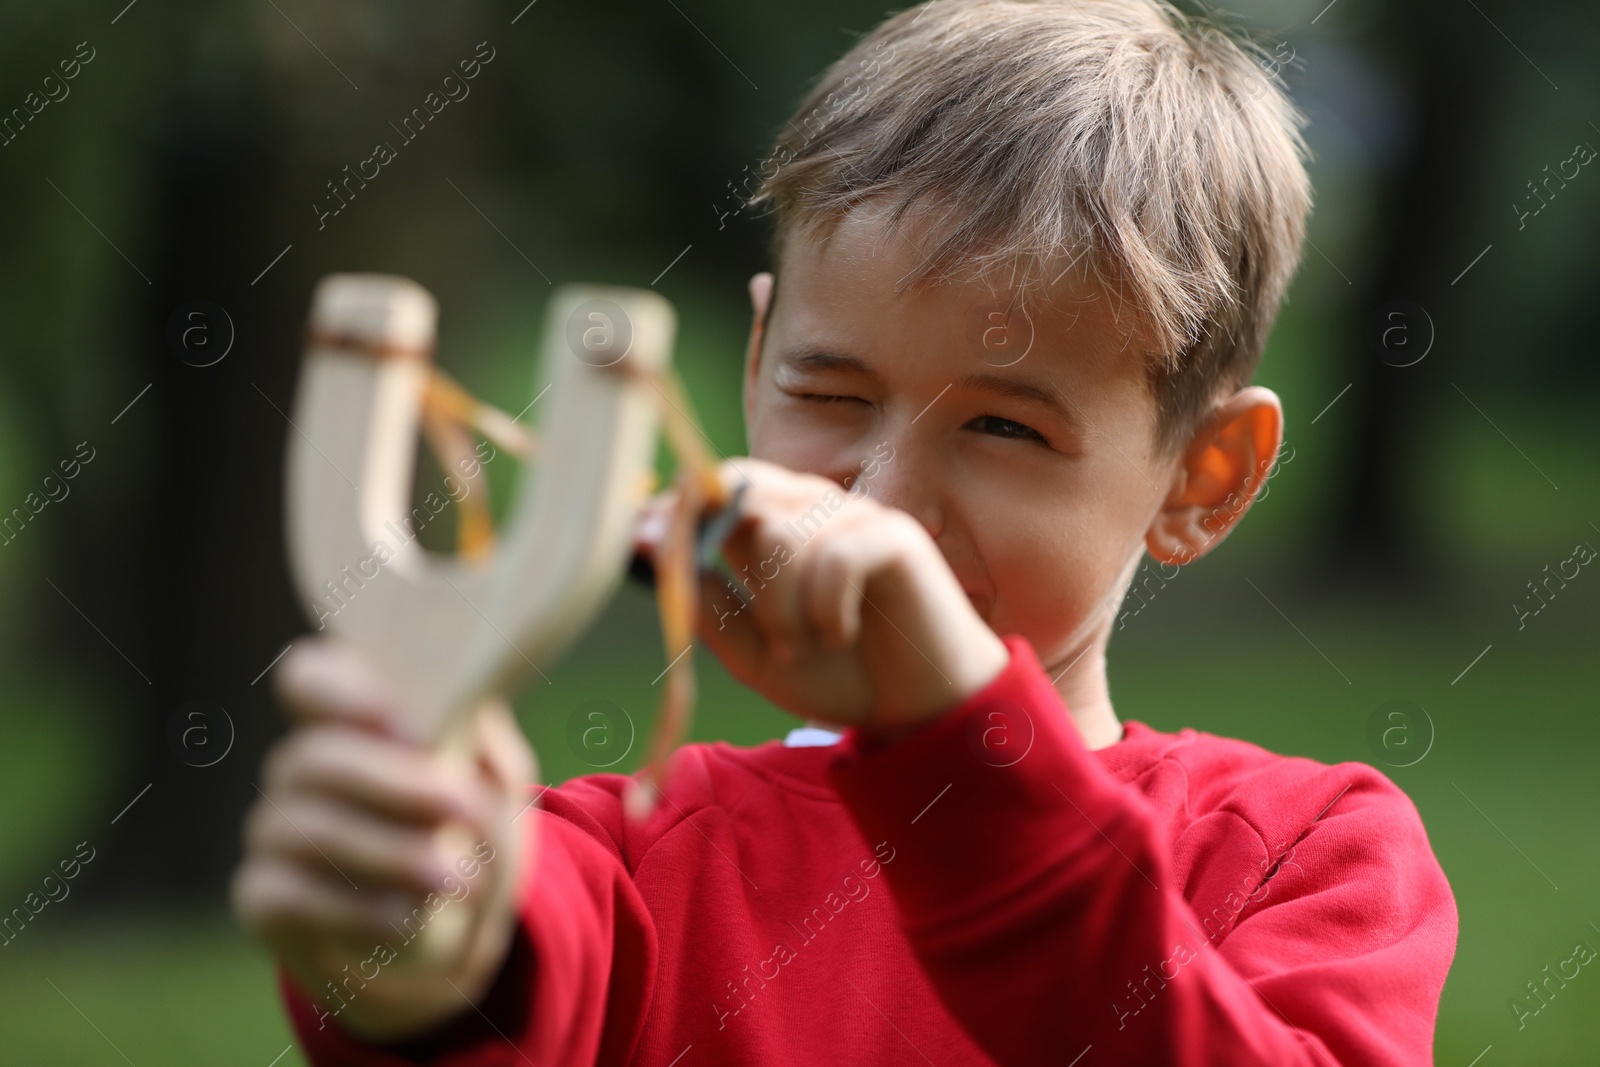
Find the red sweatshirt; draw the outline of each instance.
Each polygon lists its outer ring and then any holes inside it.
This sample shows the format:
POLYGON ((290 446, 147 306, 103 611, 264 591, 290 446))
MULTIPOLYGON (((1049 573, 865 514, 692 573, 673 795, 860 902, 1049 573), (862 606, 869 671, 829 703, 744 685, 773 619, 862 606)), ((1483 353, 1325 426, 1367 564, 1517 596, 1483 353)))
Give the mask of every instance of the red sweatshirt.
POLYGON ((486 1002, 428 1038, 386 1048, 358 1043, 280 972, 280 987, 312 1064, 378 1067, 414 1062, 463 1067, 869 1063, 960 1065, 1404 1065, 1429 1064, 1437 1005, 1456 942, 1455 902, 1412 803, 1390 780, 1364 764, 1325 765, 1189 730, 1167 735, 1130 721, 1119 744, 1088 752, 1026 640, 1008 636, 1011 663, 984 691, 895 745, 877 746, 853 730, 829 747, 692 745, 680 750, 656 814, 637 826, 622 817, 623 775, 585 776, 548 791, 526 821, 534 835, 514 946, 486 1002))

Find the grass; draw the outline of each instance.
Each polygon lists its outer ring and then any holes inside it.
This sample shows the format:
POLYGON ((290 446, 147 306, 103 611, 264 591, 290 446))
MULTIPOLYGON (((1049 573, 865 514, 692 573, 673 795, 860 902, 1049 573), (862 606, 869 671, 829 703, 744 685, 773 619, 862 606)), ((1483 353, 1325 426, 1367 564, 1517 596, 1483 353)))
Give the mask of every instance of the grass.
MULTIPOLYGON (((129 915, 119 920, 63 921, 48 908, 0 956, 0 996, 7 1007, 0 1020, 0 1060, 8 1064, 59 1067, 123 1064, 146 1065, 212 1065, 225 1063, 266 1067, 293 1042, 288 1024, 275 1003, 270 960, 220 916, 195 917, 173 914, 129 915)), ((277 1060, 273 1067, 302 1067, 306 1062, 295 1047, 277 1060)))

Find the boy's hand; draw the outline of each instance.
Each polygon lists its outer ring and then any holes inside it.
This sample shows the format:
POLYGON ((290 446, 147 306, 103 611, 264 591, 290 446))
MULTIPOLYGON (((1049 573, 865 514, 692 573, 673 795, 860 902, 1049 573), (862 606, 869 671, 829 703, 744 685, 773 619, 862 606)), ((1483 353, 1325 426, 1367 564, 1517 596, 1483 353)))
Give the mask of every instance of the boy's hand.
POLYGON ((722 545, 732 576, 709 574, 702 580, 698 634, 737 679, 793 714, 841 725, 858 725, 885 736, 898 736, 955 707, 991 681, 1008 663, 1008 650, 977 613, 928 532, 911 516, 818 476, 796 473, 771 463, 745 458, 723 464, 722 476, 730 490, 743 484, 742 520, 722 545))
POLYGON ((333 640, 298 643, 275 673, 279 695, 296 726, 267 755, 259 785, 261 796, 247 815, 243 859, 232 883, 233 906, 242 923, 270 948, 322 1012, 335 1015, 341 1027, 370 1041, 391 1041, 419 1035, 472 1008, 488 992, 511 944, 522 849, 517 818, 536 770, 534 755, 503 701, 488 702, 474 717, 465 750, 452 756, 405 737, 392 695, 362 658, 333 640))

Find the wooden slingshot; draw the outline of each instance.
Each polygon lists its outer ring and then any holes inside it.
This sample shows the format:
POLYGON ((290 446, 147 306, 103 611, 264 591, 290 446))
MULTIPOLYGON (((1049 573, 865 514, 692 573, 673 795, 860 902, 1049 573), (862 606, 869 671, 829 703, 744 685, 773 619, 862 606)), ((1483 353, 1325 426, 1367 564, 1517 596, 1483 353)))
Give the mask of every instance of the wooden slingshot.
POLYGON ((431 366, 438 308, 432 295, 411 280, 386 275, 332 275, 316 288, 287 461, 287 523, 291 573, 302 597, 339 605, 320 619, 328 629, 363 652, 392 682, 410 726, 446 745, 457 743, 464 718, 489 694, 508 694, 525 675, 555 660, 587 627, 624 573, 640 506, 651 490, 658 428, 663 417, 678 461, 677 500, 654 562, 670 675, 645 767, 628 800, 636 816, 650 810, 666 758, 685 733, 694 695, 688 655, 696 607, 696 530, 704 511, 724 504, 722 487, 680 386, 668 370, 676 318, 668 301, 651 291, 567 286, 552 294, 539 378, 547 383, 529 407, 540 415, 540 462, 525 464, 513 510, 498 540, 487 518, 487 478, 472 460, 470 426, 504 448, 528 456, 533 440, 521 423, 475 400, 431 366), (446 469, 469 486, 458 521, 460 548, 455 555, 424 550, 414 538, 411 500, 419 423, 446 469))

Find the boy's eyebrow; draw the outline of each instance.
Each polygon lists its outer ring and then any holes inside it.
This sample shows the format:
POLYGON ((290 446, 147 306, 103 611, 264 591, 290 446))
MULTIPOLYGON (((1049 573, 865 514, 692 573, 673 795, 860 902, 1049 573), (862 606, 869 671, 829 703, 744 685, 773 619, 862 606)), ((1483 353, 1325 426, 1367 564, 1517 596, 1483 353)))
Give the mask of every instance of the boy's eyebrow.
POLYGON ((856 357, 843 354, 826 348, 806 346, 785 351, 781 357, 781 362, 803 370, 847 370, 877 376, 865 362, 856 357))

